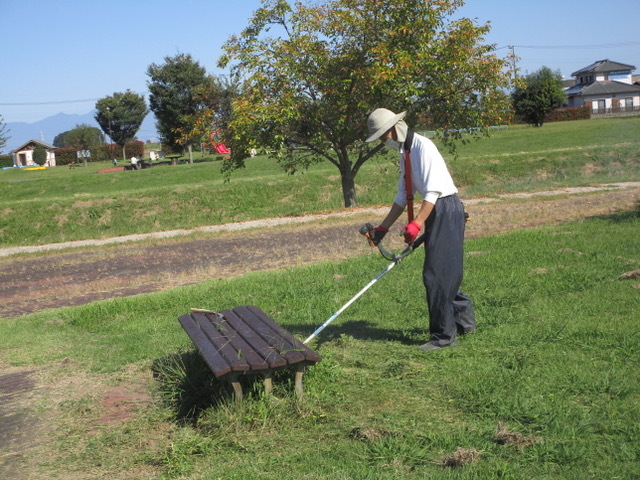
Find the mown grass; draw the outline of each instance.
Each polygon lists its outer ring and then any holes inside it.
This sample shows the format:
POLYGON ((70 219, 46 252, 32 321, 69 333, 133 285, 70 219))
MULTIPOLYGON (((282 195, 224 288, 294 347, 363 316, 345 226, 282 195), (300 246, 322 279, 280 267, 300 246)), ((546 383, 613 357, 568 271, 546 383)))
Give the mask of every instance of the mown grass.
POLYGON ((212 381, 176 319, 193 306, 218 310, 245 304, 257 305, 301 339, 306 337, 388 263, 376 255, 215 281, 165 292, 101 302, 0 321, 0 360, 13 364, 52 369, 65 364, 64 373, 86 378, 76 399, 43 404, 41 415, 65 414, 55 423, 54 456, 42 455, 35 473, 68 472, 78 478, 109 478, 252 479, 407 479, 538 478, 571 479, 636 478, 640 459, 640 400, 638 304, 639 279, 621 280, 621 274, 639 268, 638 233, 640 216, 637 211, 560 226, 516 231, 467 242, 465 290, 475 301, 479 331, 462 339, 459 346, 424 355, 416 347, 426 340, 427 321, 420 274, 423 252, 415 252, 321 333, 313 347, 324 359, 305 374, 305 402, 296 403, 289 376, 281 376, 276 383, 277 402, 263 396, 257 383, 241 406, 235 406, 221 385, 212 381), (159 394, 154 404, 140 410, 133 420, 96 429, 91 423, 100 413, 91 394, 91 382, 117 381, 135 371, 156 374, 150 384, 159 394), (443 466, 455 452, 467 452, 468 463, 443 466))
MULTIPOLYGON (((4 170, 0 172, 0 247, 48 243, 186 228, 271 217, 296 215, 343 209, 339 172, 327 162, 316 165, 304 174, 287 176, 274 161, 263 157, 247 160, 247 168, 234 173, 230 182, 225 182, 220 172, 220 162, 212 161, 172 166, 161 166, 138 171, 97 174, 97 170, 112 165, 97 163, 71 170, 65 167, 36 171, 4 170)), ((538 129, 521 126, 514 126, 496 131, 491 137, 459 146, 457 158, 444 153, 463 196, 495 195, 505 192, 542 190, 555 187, 638 180, 640 175, 640 117, 553 123, 538 129)), ((397 156, 390 153, 367 162, 356 178, 359 206, 386 205, 392 201, 397 181, 397 156)))

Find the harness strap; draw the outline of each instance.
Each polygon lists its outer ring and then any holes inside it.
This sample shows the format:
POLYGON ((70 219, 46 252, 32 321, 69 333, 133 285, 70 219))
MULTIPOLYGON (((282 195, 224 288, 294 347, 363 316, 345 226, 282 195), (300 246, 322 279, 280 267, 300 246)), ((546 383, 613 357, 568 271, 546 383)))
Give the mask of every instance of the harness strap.
POLYGON ((404 144, 404 168, 405 186, 407 205, 408 223, 410 223, 414 220, 413 195, 413 188, 411 171, 410 152, 410 147, 412 143, 414 134, 412 130, 408 129, 406 138, 404 144))

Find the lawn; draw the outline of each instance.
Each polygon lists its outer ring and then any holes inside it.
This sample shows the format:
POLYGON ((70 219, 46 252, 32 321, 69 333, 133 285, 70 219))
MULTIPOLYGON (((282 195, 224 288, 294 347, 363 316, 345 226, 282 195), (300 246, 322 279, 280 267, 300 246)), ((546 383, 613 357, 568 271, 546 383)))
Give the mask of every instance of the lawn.
MULTIPOLYGON (((343 206, 339 172, 328 161, 315 165, 303 174, 287 176, 272 159, 257 157, 247 161, 247 167, 234 173, 229 183, 220 172, 221 161, 209 161, 172 166, 160 166, 144 170, 96 174, 97 169, 111 166, 105 163, 93 163, 86 167, 71 170, 65 167, 36 171, 0 170, 0 247, 48 243, 186 228, 264 218, 341 210, 343 206)), ((634 180, 640 179, 640 117, 553 123, 540 128, 514 126, 494 132, 491 137, 459 146, 456 157, 446 154, 455 180, 463 197, 495 195, 501 193, 634 180)), ((356 178, 359 206, 386 205, 392 200, 397 180, 397 157, 389 152, 366 163, 356 178)))
POLYGON ((555 227, 522 230, 467 242, 465 291, 475 299, 479 331, 462 339, 459 346, 424 355, 417 348, 426 338, 427 321, 420 277, 422 251, 412 254, 320 334, 313 347, 324 359, 305 374, 305 401, 297 404, 289 377, 276 381, 277 402, 263 396, 257 383, 239 408, 211 378, 176 320, 192 306, 219 309, 255 304, 300 338, 305 338, 388 263, 377 255, 274 272, 254 273, 230 280, 215 280, 176 290, 56 310, 0 322, 1 362, 41 370, 49 382, 48 399, 36 402, 41 414, 48 417, 51 442, 32 472, 56 478, 102 478, 255 479, 542 478, 567 479, 635 478, 640 460, 640 390, 638 333, 638 279, 620 277, 638 268, 637 235, 640 217, 637 211, 555 227), (154 392, 152 404, 141 406, 132 420, 96 427, 94 423, 104 412, 99 399, 107 386, 137 383, 154 392))
MULTIPOLYGON (((221 310, 241 305, 256 305, 299 338, 303 340, 389 263, 374 253, 339 261, 220 279, 151 294, 103 301, 0 321, 0 364, 4 371, 32 371, 38 386, 24 399, 39 443, 24 455, 20 472, 25 478, 233 480, 342 479, 637 479, 640 463, 640 357, 638 317, 640 209, 630 211, 553 227, 524 229, 466 241, 464 291, 474 299, 479 329, 454 347, 426 354, 416 348, 427 339, 428 322, 421 278, 422 250, 413 253, 324 330, 311 345, 324 359, 305 373, 305 400, 297 403, 290 375, 278 376, 273 398, 264 395, 260 383, 248 384, 244 404, 235 406, 225 386, 213 380, 176 319, 193 307, 221 310), (113 391, 133 392, 144 400, 120 403, 132 416, 109 422, 105 398, 113 391)), ((328 164, 315 165, 306 175, 287 176, 265 157, 253 159, 226 184, 215 161, 98 175, 98 164, 82 168, 0 172, 0 228, 3 246, 89 238, 341 209, 339 178, 328 164)), ((637 181, 640 177, 640 117, 550 124, 538 129, 517 126, 497 131, 493 137, 461 146, 449 163, 465 195, 473 196, 619 181, 637 181)), ((376 158, 359 173, 360 205, 388 204, 398 175, 392 156, 376 158)), ((0 466, 12 454, 0 448, 0 466)))

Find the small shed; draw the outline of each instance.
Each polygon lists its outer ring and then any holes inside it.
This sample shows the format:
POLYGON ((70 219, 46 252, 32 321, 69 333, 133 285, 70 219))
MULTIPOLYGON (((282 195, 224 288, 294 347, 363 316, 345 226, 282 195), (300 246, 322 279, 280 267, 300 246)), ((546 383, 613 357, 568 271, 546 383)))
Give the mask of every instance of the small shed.
POLYGON ((34 151, 38 145, 42 146, 46 152, 46 159, 44 165, 39 166, 45 166, 52 167, 56 165, 55 155, 54 151, 56 147, 37 140, 31 140, 11 152, 13 160, 13 165, 16 167, 21 167, 33 165, 36 165, 34 158, 34 151))

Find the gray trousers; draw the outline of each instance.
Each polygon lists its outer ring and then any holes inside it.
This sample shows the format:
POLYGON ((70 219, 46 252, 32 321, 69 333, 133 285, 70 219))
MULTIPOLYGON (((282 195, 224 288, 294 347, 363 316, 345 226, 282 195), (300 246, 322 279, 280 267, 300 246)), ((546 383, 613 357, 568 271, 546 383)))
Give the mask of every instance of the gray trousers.
POLYGON ((431 343, 444 347, 454 342, 457 335, 475 330, 476 324, 472 301, 459 290, 463 277, 463 247, 465 222, 463 205, 456 194, 438 199, 426 225, 425 257, 423 271, 423 279, 426 290, 430 322, 431 343))

